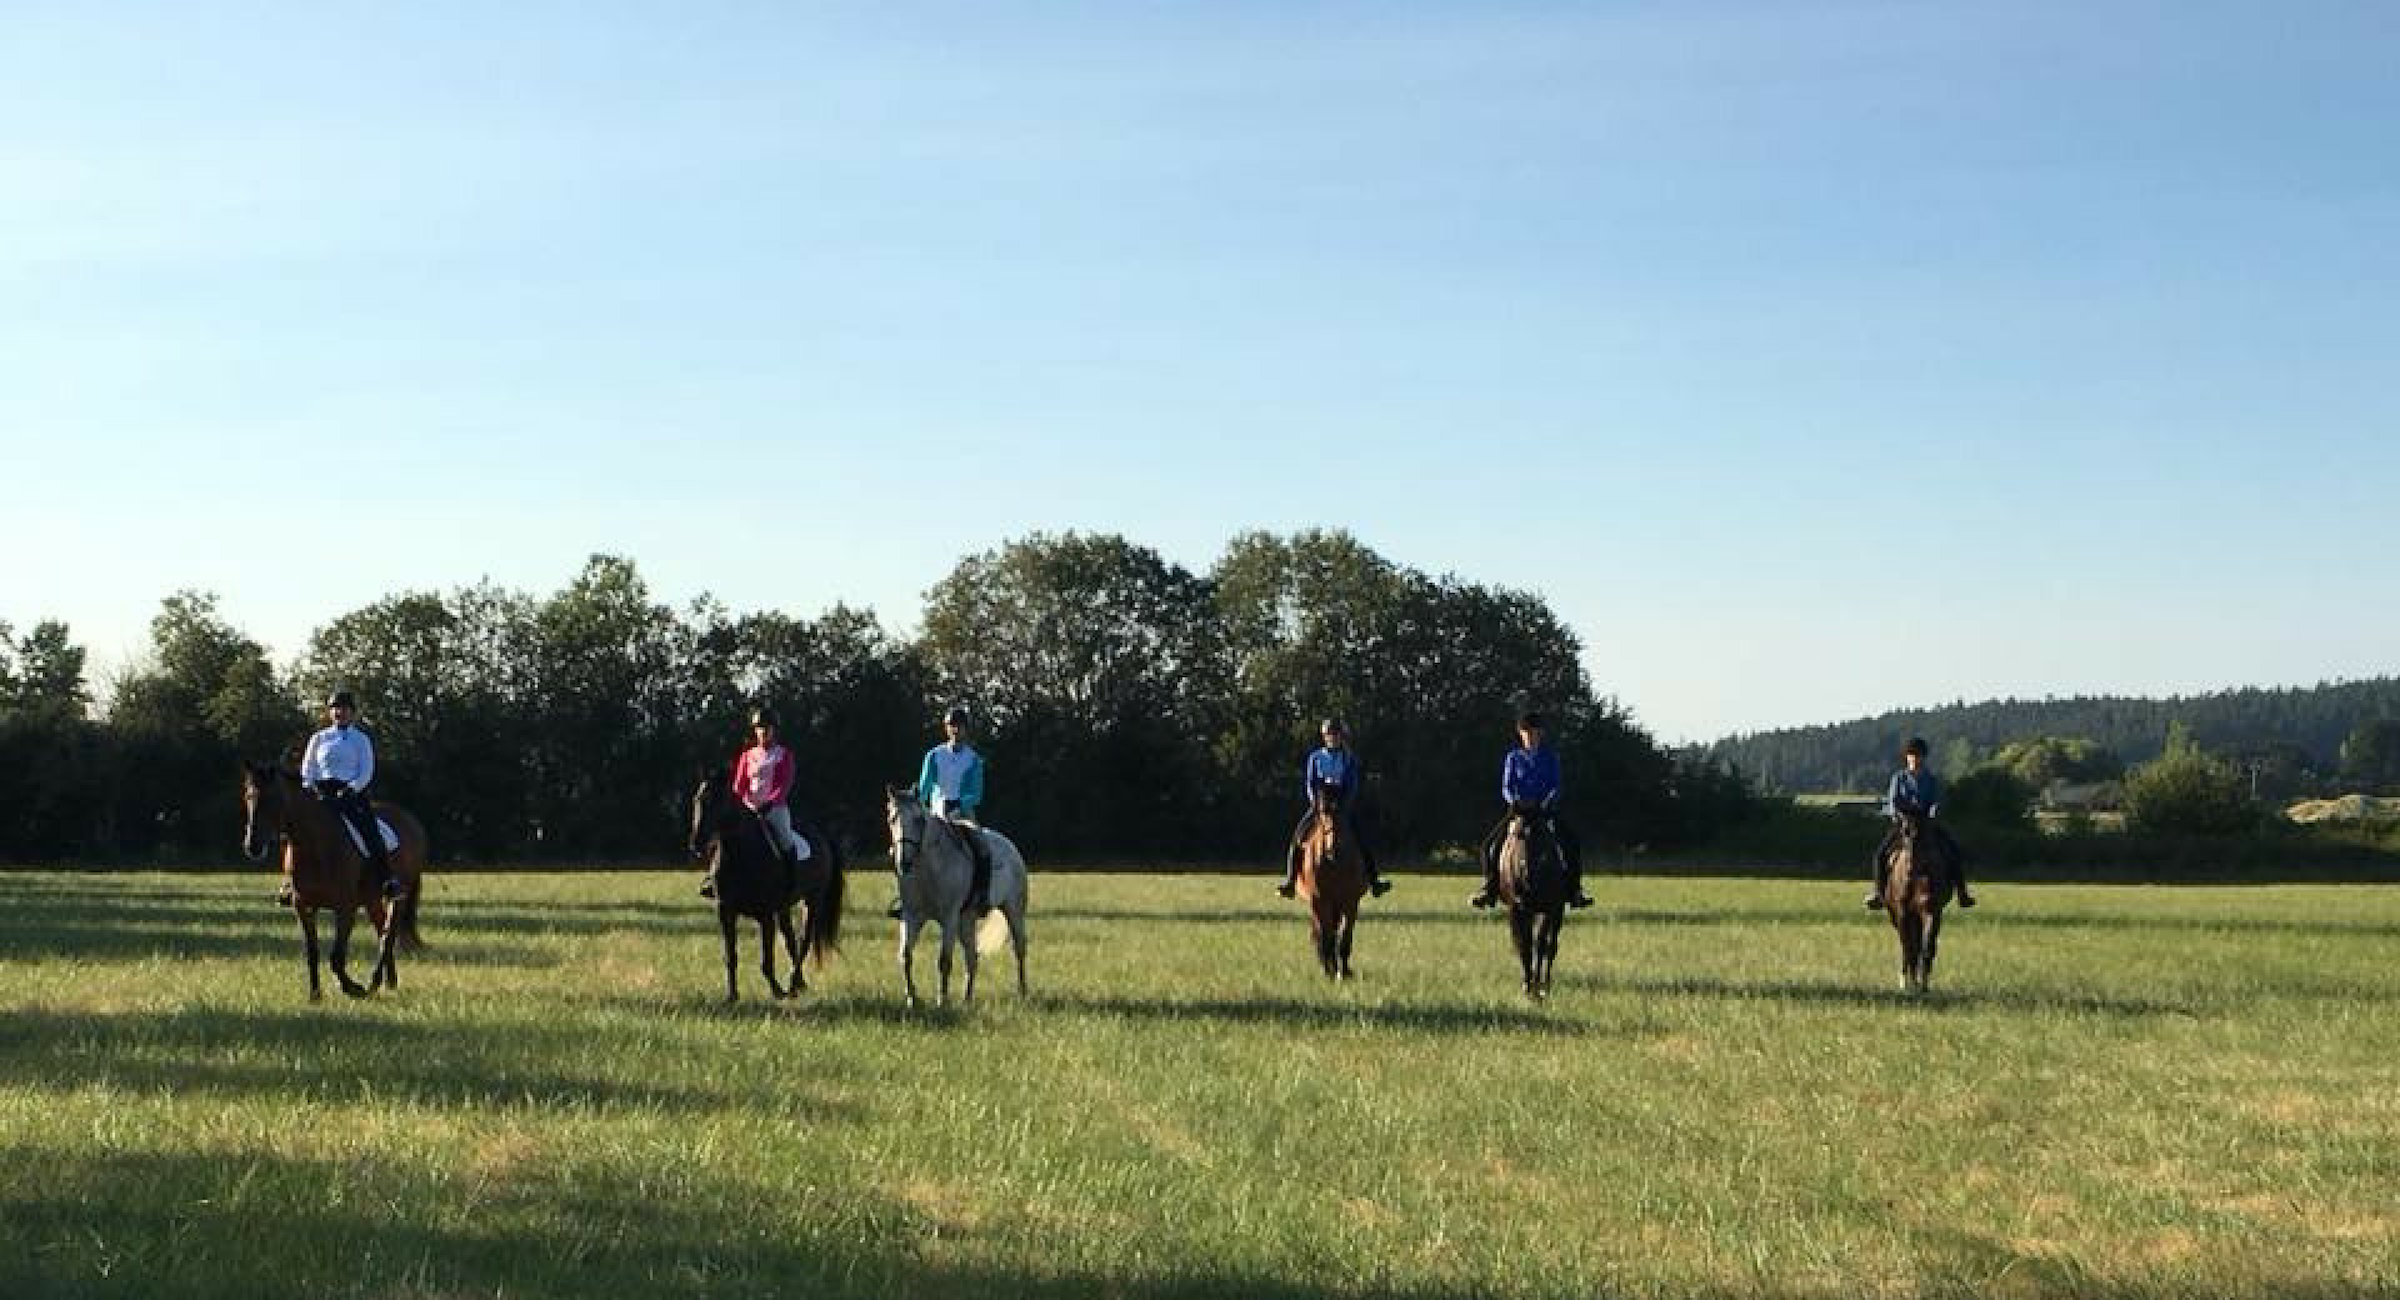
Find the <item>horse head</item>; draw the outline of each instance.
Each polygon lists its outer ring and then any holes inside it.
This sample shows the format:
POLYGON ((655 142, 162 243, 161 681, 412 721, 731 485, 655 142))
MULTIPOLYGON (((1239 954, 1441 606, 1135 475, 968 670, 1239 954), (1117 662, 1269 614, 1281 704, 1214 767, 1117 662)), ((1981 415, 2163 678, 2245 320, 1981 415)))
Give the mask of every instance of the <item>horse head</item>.
POLYGON ((244 822, 242 842, 244 855, 252 861, 262 861, 268 856, 276 839, 285 830, 289 799, 297 792, 296 778, 273 764, 243 762, 243 794, 244 822))
POLYGON ((922 847, 928 815, 913 789, 890 785, 887 789, 886 820, 895 867, 903 875, 908 873, 922 847))
POLYGON ((707 855, 707 845, 718 835, 727 795, 727 781, 725 775, 712 767, 703 771, 690 799, 687 848, 696 859, 707 855))

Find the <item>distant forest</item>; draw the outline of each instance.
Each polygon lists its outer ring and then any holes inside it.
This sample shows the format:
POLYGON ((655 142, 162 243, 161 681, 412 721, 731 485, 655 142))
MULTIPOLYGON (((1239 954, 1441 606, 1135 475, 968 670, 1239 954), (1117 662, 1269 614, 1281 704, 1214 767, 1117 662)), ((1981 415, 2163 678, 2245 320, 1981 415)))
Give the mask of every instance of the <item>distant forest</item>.
POLYGON ((2387 676, 2298 688, 2243 688, 2203 695, 2160 699, 2112 696, 2033 700, 2009 699, 1893 712, 1847 722, 1734 736, 1706 747, 1708 758, 1731 766, 1765 792, 1798 793, 1881 790, 1900 747, 1911 735, 1927 738, 1940 770, 1962 772, 2011 742, 2049 736, 2095 740, 2130 766, 2159 756, 2172 725, 2181 724, 2200 747, 2226 756, 2269 758, 2307 772, 2330 774, 2337 768, 2344 740, 2362 723, 2400 716, 2400 677, 2387 676))

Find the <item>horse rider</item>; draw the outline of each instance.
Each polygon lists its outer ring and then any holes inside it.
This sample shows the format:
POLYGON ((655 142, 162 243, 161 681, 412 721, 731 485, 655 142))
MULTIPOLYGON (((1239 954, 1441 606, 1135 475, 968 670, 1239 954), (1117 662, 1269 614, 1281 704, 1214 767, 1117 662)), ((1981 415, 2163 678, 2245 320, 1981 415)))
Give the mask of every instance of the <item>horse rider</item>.
POLYGON ((1286 899, 1295 897, 1305 837, 1314 819, 1314 802, 1318 788, 1327 788, 1334 796, 1335 809, 1358 847, 1373 897, 1382 897, 1393 885, 1380 875, 1374 852, 1360 828, 1361 820, 1353 811, 1361 785, 1361 766, 1354 752, 1347 747, 1347 728, 1341 719, 1328 717, 1322 722, 1320 732, 1322 743, 1304 762, 1303 782, 1304 811, 1293 832, 1287 851, 1287 871, 1275 892, 1286 899))
POLYGON ((1964 852, 1937 816, 1944 789, 1940 779, 1927 764, 1928 744, 1922 737, 1911 737, 1902 748, 1902 768, 1891 777, 1883 809, 1891 821, 1874 854, 1871 867, 1875 888, 1866 898, 1867 910, 1882 910, 1885 906, 1883 895, 1891 853, 1899 841, 1901 819, 1911 816, 1920 818, 1949 865, 1955 881, 1960 907, 1971 908, 1977 905, 1968 888, 1964 870, 1964 852))
MULTIPOLYGON (((365 731, 355 725, 357 701, 348 689, 336 689, 325 702, 329 725, 313 734, 306 745, 300 769, 302 786, 340 816, 354 830, 365 849, 367 864, 382 896, 398 900, 406 889, 393 871, 381 831, 366 791, 376 771, 373 744, 365 731)), ((289 881, 278 901, 290 903, 289 881)))
POLYGON ((1569 904, 1577 909, 1590 907, 1594 900, 1584 891, 1580 838, 1556 807, 1562 787, 1559 759, 1545 741, 1546 721, 1538 711, 1528 710, 1520 714, 1516 723, 1519 745, 1504 756, 1501 793, 1506 812, 1480 846, 1484 881, 1481 890, 1469 899, 1470 906, 1483 910, 1497 903, 1500 850, 1512 817, 1546 819, 1563 855, 1568 872, 1569 904))
MULTIPOLYGON (((926 751, 916 786, 917 798, 933 815, 947 823, 971 851, 974 865, 968 905, 980 916, 988 913, 992 864, 989 847, 980 832, 978 813, 983 798, 985 762, 968 740, 973 720, 964 706, 952 705, 943 714, 944 741, 926 751)), ((896 898, 889 915, 900 916, 901 904, 896 898)))
MULTIPOLYGON (((779 721, 772 709, 762 704, 753 709, 750 718, 753 743, 738 755, 732 767, 732 788, 735 798, 759 819, 771 849, 793 864, 806 860, 812 851, 793 826, 788 801, 797 766, 791 752, 779 743, 779 721)), ((721 854, 712 856, 708 873, 699 891, 702 898, 715 898, 715 873, 721 854)))

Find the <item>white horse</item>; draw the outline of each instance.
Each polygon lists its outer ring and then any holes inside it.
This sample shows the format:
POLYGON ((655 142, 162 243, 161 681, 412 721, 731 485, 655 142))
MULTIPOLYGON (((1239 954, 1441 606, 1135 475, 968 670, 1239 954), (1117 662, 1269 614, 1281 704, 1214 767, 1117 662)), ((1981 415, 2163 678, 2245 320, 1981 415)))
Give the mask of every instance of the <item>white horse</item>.
POLYGON ((941 925, 940 1004, 948 1005, 953 945, 963 945, 966 971, 964 1001, 973 1001, 980 945, 977 918, 966 913, 975 860, 962 835, 981 835, 992 863, 988 902, 1003 918, 1015 958, 1020 996, 1027 994, 1026 959, 1027 868, 1017 847, 998 831, 948 822, 930 815, 911 789, 892 788, 887 791, 887 828, 899 878, 902 909, 898 956, 909 1006, 920 1004, 913 976, 913 947, 922 928, 929 922, 941 925))

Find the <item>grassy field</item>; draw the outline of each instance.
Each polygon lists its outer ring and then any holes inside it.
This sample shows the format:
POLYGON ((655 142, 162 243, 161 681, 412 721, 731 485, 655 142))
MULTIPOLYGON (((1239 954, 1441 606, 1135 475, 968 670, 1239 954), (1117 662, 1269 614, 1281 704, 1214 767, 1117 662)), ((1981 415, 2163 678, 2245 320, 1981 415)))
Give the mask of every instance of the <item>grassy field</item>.
POLYGON ((1032 1002, 994 980, 972 1010, 910 1013, 900 1007, 881 878, 860 873, 848 946, 796 1002, 767 1002, 745 953, 748 1001, 723 1009, 715 932, 687 874, 437 876, 425 907, 431 951, 405 966, 398 996, 305 1004, 296 934, 260 876, 0 874, 0 1296, 396 1296, 2032 1296, 2400 1295, 2400 888, 2142 889, 1986 886, 1986 906, 1952 924, 1934 997, 1900 997, 1889 929, 1857 908, 1855 883, 1601 879, 1601 907, 1570 923, 1553 1001, 1523 1003, 1501 923, 1463 909, 1464 881, 1410 876, 1362 925, 1357 984, 1331 987, 1314 974, 1300 914, 1255 877, 1036 876, 1032 1002))

